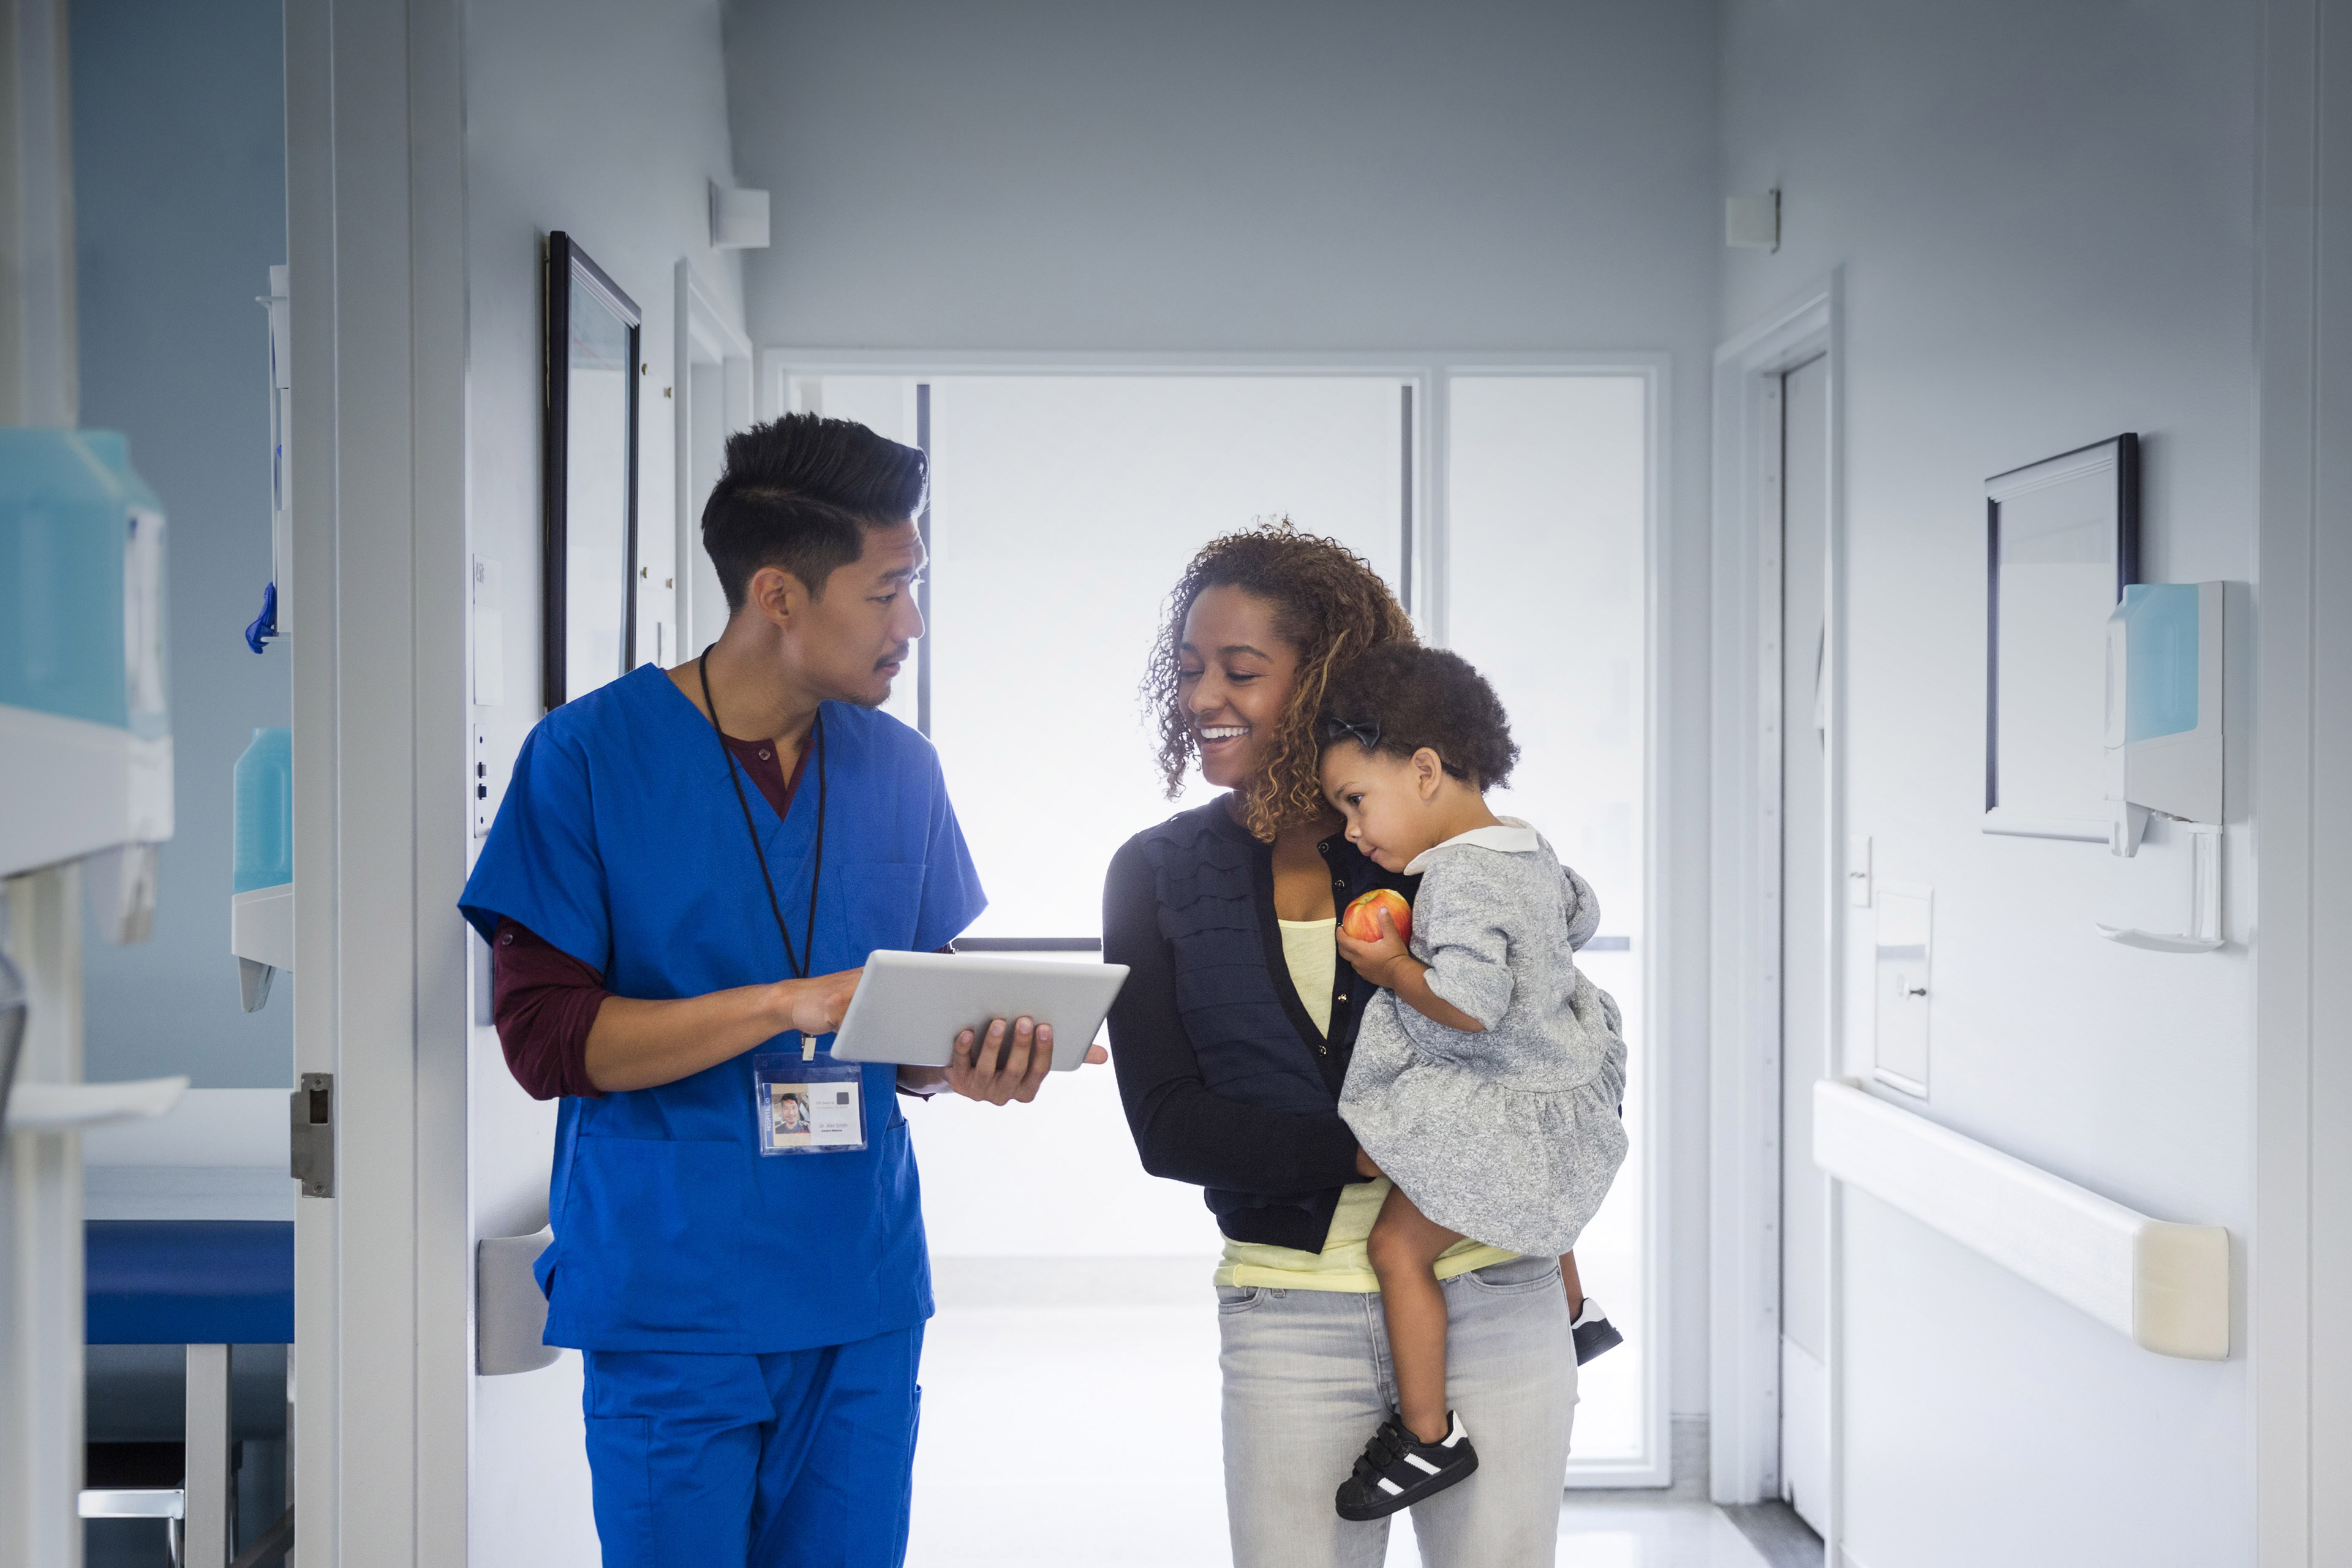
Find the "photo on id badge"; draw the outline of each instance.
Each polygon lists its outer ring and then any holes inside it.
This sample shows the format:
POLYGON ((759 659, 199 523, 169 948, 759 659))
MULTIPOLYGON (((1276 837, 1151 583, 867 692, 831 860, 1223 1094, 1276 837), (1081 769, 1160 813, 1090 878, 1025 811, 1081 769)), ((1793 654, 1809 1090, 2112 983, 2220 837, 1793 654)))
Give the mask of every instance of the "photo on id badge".
POLYGON ((805 1060, 797 1056, 762 1056, 754 1061, 762 1154, 779 1154, 850 1152, 866 1147, 861 1070, 854 1065, 805 1060))

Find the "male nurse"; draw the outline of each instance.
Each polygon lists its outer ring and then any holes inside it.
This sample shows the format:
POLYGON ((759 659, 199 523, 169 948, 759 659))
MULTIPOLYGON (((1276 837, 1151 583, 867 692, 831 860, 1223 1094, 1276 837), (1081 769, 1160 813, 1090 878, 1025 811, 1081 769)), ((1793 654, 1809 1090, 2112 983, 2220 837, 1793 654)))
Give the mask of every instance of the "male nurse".
POLYGON ((723 636, 699 658, 669 671, 649 665, 551 712, 531 732, 461 904, 495 954, 494 1014, 511 1069, 534 1096, 562 1099, 549 1203, 554 1238, 537 1268, 550 1303, 546 1342, 584 1352, 586 1439, 606 1565, 898 1568, 906 1552, 923 1323, 933 1310, 916 1170, 899 1099, 951 1090, 997 1105, 1031 1100, 1052 1063, 1051 1028, 1017 1019, 959 1036, 946 1070, 834 1062, 824 1053, 873 950, 944 948, 985 902, 929 742, 878 710, 922 627, 912 588, 926 562, 915 521, 928 487, 925 456, 846 421, 794 415, 734 437, 703 517, 703 538, 731 609, 723 636))

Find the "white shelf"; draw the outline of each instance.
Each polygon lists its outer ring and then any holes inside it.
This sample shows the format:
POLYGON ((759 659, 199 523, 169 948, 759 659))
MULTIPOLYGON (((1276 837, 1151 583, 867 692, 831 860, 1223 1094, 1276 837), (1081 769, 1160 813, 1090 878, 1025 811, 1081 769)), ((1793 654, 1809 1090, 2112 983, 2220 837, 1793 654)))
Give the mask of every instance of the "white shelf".
POLYGON ((172 1109, 190 1084, 187 1076, 112 1083, 85 1084, 16 1083, 8 1100, 5 1131, 61 1132, 159 1116, 172 1109))

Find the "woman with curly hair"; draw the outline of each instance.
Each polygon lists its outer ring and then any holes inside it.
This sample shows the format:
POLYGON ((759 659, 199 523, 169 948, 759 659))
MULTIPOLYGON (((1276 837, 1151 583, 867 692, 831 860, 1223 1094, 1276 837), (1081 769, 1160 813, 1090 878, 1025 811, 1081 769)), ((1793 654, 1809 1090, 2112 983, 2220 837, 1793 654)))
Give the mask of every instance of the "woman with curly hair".
MULTIPOLYGON (((1199 553, 1173 591, 1143 689, 1159 720, 1161 770, 1171 798, 1193 768, 1226 794, 1135 836, 1113 857, 1105 890, 1105 957, 1131 968, 1109 1021, 1125 1112, 1148 1172, 1201 1186, 1225 1240, 1217 1273, 1227 1509, 1236 1568, 1370 1568, 1385 1561, 1388 1519, 1349 1522, 1335 1512, 1331 1482, 1393 1416, 1397 1400, 1368 1238, 1389 1188, 1337 1110, 1357 1031, 1374 990, 1338 959, 1336 918, 1350 901, 1377 887, 1412 894, 1418 879, 1385 870, 1351 847, 1319 786, 1318 716, 1336 671, 1369 647, 1413 640, 1410 619, 1370 565, 1335 541, 1297 531, 1286 522, 1219 537, 1199 553)), ((1481 1474, 1412 1508, 1417 1536, 1429 1568, 1509 1568, 1553 1562, 1577 1367, 1558 1262, 1464 1241, 1437 1260, 1449 1318, 1448 1396, 1493 1454, 1481 1474)))

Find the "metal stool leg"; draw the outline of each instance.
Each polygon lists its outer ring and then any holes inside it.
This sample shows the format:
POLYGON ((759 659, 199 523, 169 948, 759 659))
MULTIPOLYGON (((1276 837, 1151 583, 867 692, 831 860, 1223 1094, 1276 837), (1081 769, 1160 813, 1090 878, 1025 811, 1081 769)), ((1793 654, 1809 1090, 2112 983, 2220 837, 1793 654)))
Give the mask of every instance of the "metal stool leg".
POLYGON ((185 1458, 185 1505, 181 1568, 226 1568, 229 1558, 228 1518, 230 1475, 229 1406, 230 1347, 222 1343, 186 1346, 185 1458))

